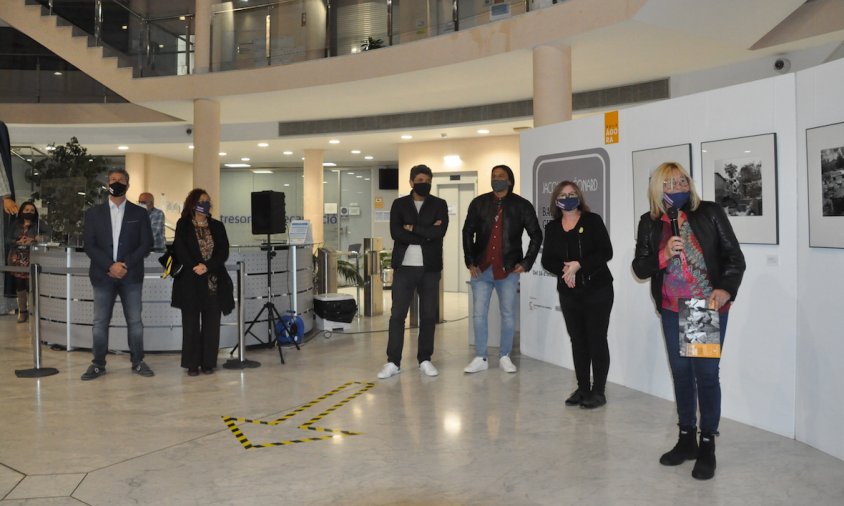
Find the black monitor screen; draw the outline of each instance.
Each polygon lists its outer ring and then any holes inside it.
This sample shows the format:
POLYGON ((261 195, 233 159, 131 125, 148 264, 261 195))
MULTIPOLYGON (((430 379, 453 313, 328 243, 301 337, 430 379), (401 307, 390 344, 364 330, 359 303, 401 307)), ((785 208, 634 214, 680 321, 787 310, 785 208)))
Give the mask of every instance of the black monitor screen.
POLYGON ((379 171, 379 190, 398 190, 398 168, 380 168, 379 171))

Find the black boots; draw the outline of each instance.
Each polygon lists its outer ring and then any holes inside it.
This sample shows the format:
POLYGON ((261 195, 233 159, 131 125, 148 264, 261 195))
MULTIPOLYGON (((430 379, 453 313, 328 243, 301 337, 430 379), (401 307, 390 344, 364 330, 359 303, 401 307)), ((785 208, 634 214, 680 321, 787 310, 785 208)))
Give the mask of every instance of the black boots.
POLYGON ((603 406, 607 403, 606 397, 603 390, 600 391, 594 390, 581 402, 580 407, 586 409, 594 409, 603 406))
POLYGON ((584 392, 578 388, 578 389, 573 392, 565 401, 565 405, 570 406, 575 406, 579 405, 589 396, 589 392, 584 392))
POLYGON ((713 478, 716 466, 715 447, 715 435, 710 433, 701 433, 700 438, 700 442, 698 456, 692 472, 693 477, 700 480, 707 480, 713 478))
MULTIPOLYGON (((659 461, 662 465, 671 466, 676 466, 681 464, 688 460, 697 459, 699 454, 698 444, 696 438, 697 434, 696 427, 685 427, 681 426, 680 428, 678 441, 673 449, 661 456, 659 461)), ((713 447, 713 470, 714 468, 714 445, 713 447)))

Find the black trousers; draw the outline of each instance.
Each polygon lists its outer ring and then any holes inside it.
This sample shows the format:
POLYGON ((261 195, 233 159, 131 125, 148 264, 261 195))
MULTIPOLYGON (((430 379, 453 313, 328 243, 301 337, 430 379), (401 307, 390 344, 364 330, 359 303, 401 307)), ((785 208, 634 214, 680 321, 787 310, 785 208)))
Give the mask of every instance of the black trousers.
POLYGON ((567 329, 571 340, 574 366, 579 390, 584 392, 593 391, 604 393, 610 362, 610 358, 607 339, 607 333, 611 311, 614 299, 614 292, 611 284, 606 287, 573 294, 560 294, 560 302, 567 329), (590 366, 594 383, 590 385, 590 366))
POLYGON ((439 299, 438 294, 441 272, 425 272, 423 267, 413 267, 401 266, 395 270, 392 288, 392 308, 389 323, 389 336, 387 350, 388 361, 400 366, 404 342, 404 327, 409 308, 415 291, 419 293, 419 328, 417 358, 419 363, 431 359, 434 349, 434 334, 439 311, 439 299))
POLYGON ((202 368, 210 370, 216 368, 220 337, 221 311, 218 296, 208 296, 199 310, 182 310, 183 340, 181 358, 181 367, 192 369, 202 368))

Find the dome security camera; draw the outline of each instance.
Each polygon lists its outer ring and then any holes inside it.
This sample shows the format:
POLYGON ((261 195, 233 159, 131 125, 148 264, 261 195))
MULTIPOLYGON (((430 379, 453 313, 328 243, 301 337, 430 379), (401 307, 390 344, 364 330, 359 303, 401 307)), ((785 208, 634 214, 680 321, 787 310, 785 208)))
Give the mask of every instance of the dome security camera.
POLYGON ((774 63, 773 67, 776 72, 784 74, 788 72, 791 67, 791 63, 789 59, 785 58, 777 58, 774 63))
POLYGON ((186 129, 186 133, 188 136, 192 135, 192 129, 191 127, 187 127, 186 129))

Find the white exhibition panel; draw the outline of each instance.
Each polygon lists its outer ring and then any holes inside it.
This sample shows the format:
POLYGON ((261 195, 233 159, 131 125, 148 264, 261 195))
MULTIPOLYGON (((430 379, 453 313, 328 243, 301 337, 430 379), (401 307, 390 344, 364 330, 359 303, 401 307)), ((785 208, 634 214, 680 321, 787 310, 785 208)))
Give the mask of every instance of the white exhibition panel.
MULTIPOLYGON (((742 244, 748 266, 737 301, 731 312, 722 363, 723 416, 790 437, 795 435, 795 410, 797 302, 797 202, 795 88, 795 75, 786 75, 619 111, 620 143, 603 145, 603 116, 595 116, 527 131, 522 134, 521 163, 523 185, 532 185, 532 168, 538 156, 595 148, 605 148, 610 158, 611 205, 608 222, 615 255, 609 266, 615 278, 615 301, 609 331, 611 361, 609 381, 668 399, 674 399, 659 319, 650 296, 649 283, 636 280, 630 267, 635 248, 632 185, 632 151, 691 143, 695 184, 701 189, 700 142, 771 133, 777 133, 779 220, 779 245, 742 244)), ((571 368, 570 342, 561 316, 553 278, 539 275, 539 261, 531 273, 522 278, 520 347, 524 355, 571 368)))
MULTIPOLYGON (((840 426, 844 416, 843 390, 844 386, 844 367, 841 362, 844 355, 844 332, 841 325, 842 304, 841 289, 844 284, 844 249, 809 248, 806 134, 805 129, 844 122, 844 60, 838 60, 797 73, 797 137, 799 149, 796 162, 797 180, 796 192, 799 203, 799 241, 797 278, 798 282, 797 327, 796 435, 798 439, 844 460, 844 437, 840 426)), ((843 139, 836 146, 844 145, 843 139)))

